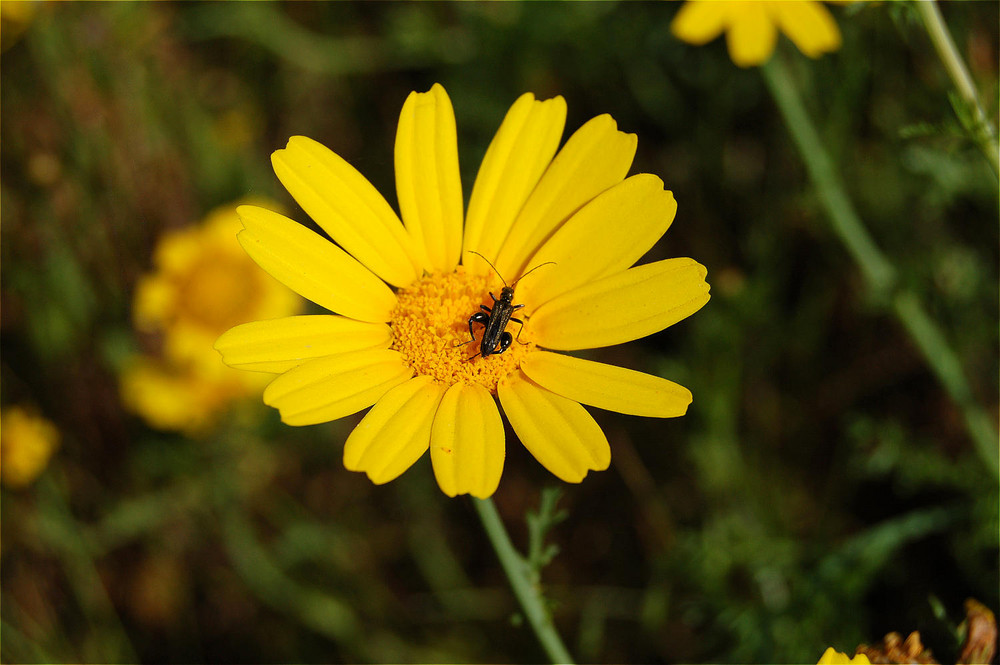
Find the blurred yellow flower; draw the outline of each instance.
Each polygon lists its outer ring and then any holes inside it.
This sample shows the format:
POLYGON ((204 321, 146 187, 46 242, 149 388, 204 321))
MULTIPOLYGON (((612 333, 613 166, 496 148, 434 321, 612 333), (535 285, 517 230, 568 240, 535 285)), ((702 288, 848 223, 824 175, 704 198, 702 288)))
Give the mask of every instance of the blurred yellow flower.
POLYGON ((122 369, 119 381, 123 404, 130 411, 139 415, 151 426, 157 429, 179 431, 192 435, 198 435, 206 431, 220 413, 234 400, 256 393, 267 381, 254 381, 230 372, 209 372, 201 366, 175 362, 171 363, 155 357, 140 355, 130 359, 122 369))
POLYGON ((0 476, 5 485, 12 488, 21 488, 27 486, 45 469, 51 456, 60 443, 60 433, 52 423, 32 410, 17 406, 12 406, 3 410, 0 420, 0 476))
POLYGON ((862 654, 858 654, 851 659, 844 653, 835 651, 831 646, 822 655, 817 665, 871 665, 870 661, 866 655, 862 654))
POLYGON ((3 0, 0 4, 0 50, 6 50, 15 43, 34 18, 40 2, 36 0, 3 0))
POLYGON ((630 267, 660 239, 673 220, 677 205, 658 177, 644 173, 626 179, 636 148, 636 136, 620 132, 611 116, 601 115, 584 124, 556 154, 564 128, 567 107, 561 96, 541 102, 528 92, 514 103, 485 154, 464 217, 455 118, 445 88, 435 84, 428 93, 411 93, 402 107, 395 144, 396 187, 403 222, 373 186, 341 157, 313 140, 298 135, 271 156, 276 175, 304 210, 331 236, 336 245, 288 218, 257 206, 241 206, 239 242, 259 265, 295 291, 338 315, 304 316, 240 325, 215 342, 227 365, 280 375, 267 386, 263 397, 289 425, 307 425, 338 419, 374 405, 345 443, 344 464, 379 485, 398 477, 429 449, 437 484, 448 495, 490 496, 498 487, 505 456, 504 429, 495 396, 525 448, 554 475, 568 482, 580 482, 590 470, 603 470, 611 463, 609 441, 581 404, 636 415, 670 417, 683 415, 692 399, 688 389, 656 376, 543 350, 569 351, 620 344, 657 332, 696 312, 710 299, 705 268, 690 258, 676 258, 630 267), (504 307, 516 306, 510 325, 496 328, 490 344, 481 341, 504 307), (543 267, 509 291, 503 290, 538 265, 543 267))
POLYGON ((204 429, 233 400, 258 391, 265 383, 260 377, 232 371, 220 364, 212 346, 219 333, 248 318, 275 318, 297 313, 302 302, 288 289, 263 272, 231 241, 240 227, 235 203, 213 210, 200 225, 166 233, 159 241, 154 254, 154 271, 140 279, 134 295, 133 310, 134 324, 139 331, 157 335, 162 339, 162 353, 158 356, 137 356, 125 364, 119 381, 124 405, 147 420, 153 427, 196 433, 204 429))
POLYGON ((841 46, 841 36, 833 16, 820 2, 808 0, 688 0, 680 10, 671 24, 672 33, 681 40, 697 45, 705 44, 725 31, 730 57, 740 67, 758 66, 766 62, 773 53, 779 30, 789 37, 802 53, 812 58, 837 49, 841 46))

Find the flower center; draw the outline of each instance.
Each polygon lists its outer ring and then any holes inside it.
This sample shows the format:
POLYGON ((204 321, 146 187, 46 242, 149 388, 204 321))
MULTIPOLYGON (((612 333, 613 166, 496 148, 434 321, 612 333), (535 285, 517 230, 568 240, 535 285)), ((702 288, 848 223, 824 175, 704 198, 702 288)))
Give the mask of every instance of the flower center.
POLYGON ((392 315, 393 348, 401 353, 405 362, 416 370, 417 375, 428 375, 447 386, 460 382, 479 383, 496 395, 498 380, 515 371, 523 358, 536 347, 530 340, 530 326, 517 309, 512 316, 526 321, 522 331, 519 323, 510 321, 506 329, 515 339, 504 353, 496 353, 492 348, 489 357, 477 356, 485 327, 477 323, 472 324, 476 342, 471 341, 468 320, 476 312, 488 313, 479 306, 484 305, 496 311, 490 294, 499 295, 502 285, 494 275, 474 275, 466 272, 460 265, 455 272, 425 276, 410 287, 397 293, 398 303, 392 315))
POLYGON ((235 256, 222 252, 206 252, 195 263, 184 276, 179 287, 180 293, 179 302, 183 304, 183 311, 177 313, 178 317, 194 321, 213 331, 223 330, 245 320, 259 299, 257 284, 259 280, 257 268, 241 256, 235 256))

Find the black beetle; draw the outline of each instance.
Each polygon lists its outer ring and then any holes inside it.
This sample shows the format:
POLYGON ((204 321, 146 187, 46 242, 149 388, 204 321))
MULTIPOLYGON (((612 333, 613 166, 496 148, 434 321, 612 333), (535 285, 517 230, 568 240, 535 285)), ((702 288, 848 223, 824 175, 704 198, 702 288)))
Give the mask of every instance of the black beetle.
POLYGON ((505 330, 508 323, 513 321, 521 325, 518 338, 525 322, 513 316, 514 311, 525 306, 521 304, 513 304, 514 288, 518 281, 540 267, 555 263, 550 261, 536 266, 515 280, 514 284, 508 286, 502 275, 485 256, 473 250, 468 251, 484 259, 504 282, 499 299, 492 292, 488 293, 494 302, 492 308, 485 305, 480 305, 481 310, 469 316, 468 323, 471 339, 455 346, 461 346, 476 341, 472 324, 477 323, 484 325, 483 335, 480 342, 480 352, 469 358, 471 360, 480 354, 484 357, 494 354, 503 354, 514 340, 513 336, 505 330))

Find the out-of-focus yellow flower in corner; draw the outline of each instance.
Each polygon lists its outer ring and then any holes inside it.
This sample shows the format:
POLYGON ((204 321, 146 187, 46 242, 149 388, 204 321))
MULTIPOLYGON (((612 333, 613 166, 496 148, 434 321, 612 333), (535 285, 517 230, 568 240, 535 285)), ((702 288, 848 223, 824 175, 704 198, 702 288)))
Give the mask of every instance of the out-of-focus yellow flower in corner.
POLYGON ((756 0, 688 0, 680 10, 671 24, 671 30, 676 37, 691 44, 703 45, 725 31, 730 58, 740 67, 763 65, 772 55, 779 31, 783 33, 806 55, 812 58, 837 50, 841 44, 841 35, 835 20, 828 10, 819 2, 811 0, 784 0, 778 1, 756 0))
POLYGON ((35 0, 3 0, 0 4, 0 50, 6 50, 15 43, 33 20, 40 3, 35 0))
POLYGON ((267 381, 267 376, 235 371, 222 364, 213 348, 214 340, 224 331, 249 317, 268 319, 284 317, 297 313, 302 305, 296 295, 267 274, 262 273, 233 239, 242 227, 235 210, 243 201, 214 209, 200 225, 163 234, 153 254, 154 270, 140 279, 135 292, 133 306, 134 325, 138 331, 162 337, 162 350, 159 356, 142 355, 133 358, 121 369, 120 388, 124 405, 156 428, 195 434, 205 430, 232 401, 259 391, 267 381))
POLYGON ((818 665, 871 665, 870 661, 866 655, 862 654, 856 654, 853 658, 849 658, 845 653, 835 651, 831 646, 823 654, 818 662, 818 665))
POLYGON ((24 487, 32 483, 46 467, 51 456, 59 444, 61 436, 58 429, 49 421, 32 410, 21 406, 13 406, 3 409, 0 419, 0 476, 4 485, 15 489, 24 487))

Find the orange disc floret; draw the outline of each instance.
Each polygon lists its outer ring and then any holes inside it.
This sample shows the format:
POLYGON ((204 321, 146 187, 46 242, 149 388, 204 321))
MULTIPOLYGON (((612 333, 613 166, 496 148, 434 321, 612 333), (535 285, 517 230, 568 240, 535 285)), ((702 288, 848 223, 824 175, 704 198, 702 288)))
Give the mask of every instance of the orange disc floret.
POLYGON ((481 384, 495 395, 499 380, 517 370, 522 359, 536 347, 529 340, 529 326, 526 319, 523 331, 520 324, 511 321, 506 328, 516 340, 504 353, 491 355, 485 358, 478 356, 483 327, 477 324, 472 325, 477 341, 470 342, 468 319, 484 305, 492 308, 493 302, 488 293, 499 294, 502 285, 494 275, 471 275, 460 265, 455 272, 429 275, 419 280, 410 287, 397 293, 398 304, 392 314, 393 348, 401 353, 405 362, 415 369, 416 375, 428 375, 446 386, 461 382, 481 384))

